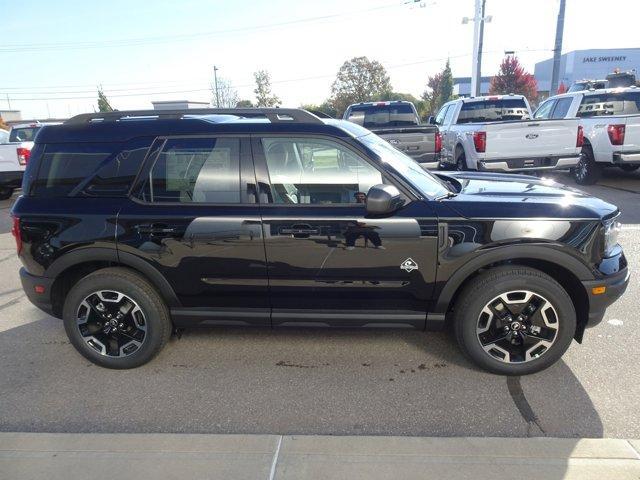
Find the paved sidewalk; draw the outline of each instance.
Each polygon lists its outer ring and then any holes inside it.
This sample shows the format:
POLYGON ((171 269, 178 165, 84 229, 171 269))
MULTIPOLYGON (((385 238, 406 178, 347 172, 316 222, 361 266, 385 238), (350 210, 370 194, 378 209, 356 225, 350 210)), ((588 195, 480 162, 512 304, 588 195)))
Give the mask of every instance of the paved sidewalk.
POLYGON ((110 434, 0 433, 0 478, 13 480, 112 479, 276 479, 368 479, 444 479, 451 480, 472 478, 476 480, 502 478, 639 480, 640 476, 640 441, 615 439, 495 438, 365 437, 248 435, 110 434))

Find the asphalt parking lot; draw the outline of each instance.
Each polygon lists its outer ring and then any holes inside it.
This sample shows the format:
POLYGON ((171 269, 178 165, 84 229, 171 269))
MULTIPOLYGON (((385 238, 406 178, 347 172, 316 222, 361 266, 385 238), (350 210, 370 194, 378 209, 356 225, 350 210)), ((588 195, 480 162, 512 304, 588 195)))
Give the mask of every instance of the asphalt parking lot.
MULTIPOLYGON (((637 413, 637 400, 640 396, 640 333, 636 326, 640 286, 635 275, 626 295, 609 310, 601 326, 587 331, 583 345, 573 344, 562 361, 544 372, 532 376, 510 379, 481 372, 461 356, 453 340, 445 333, 426 333, 411 331, 336 331, 301 329, 281 330, 224 328, 186 331, 180 339, 174 337, 166 349, 151 363, 133 371, 111 371, 95 366, 77 354, 66 339, 61 322, 39 311, 26 300, 19 284, 18 265, 8 217, 11 201, 0 202, 0 430, 35 432, 144 432, 417 435, 426 436, 527 436, 640 438, 640 417, 637 413)), ((620 238, 632 267, 640 264, 640 175, 610 171, 598 186, 584 189, 620 206, 626 226, 620 238)), ((560 174, 559 179, 573 185, 571 180, 560 174)))

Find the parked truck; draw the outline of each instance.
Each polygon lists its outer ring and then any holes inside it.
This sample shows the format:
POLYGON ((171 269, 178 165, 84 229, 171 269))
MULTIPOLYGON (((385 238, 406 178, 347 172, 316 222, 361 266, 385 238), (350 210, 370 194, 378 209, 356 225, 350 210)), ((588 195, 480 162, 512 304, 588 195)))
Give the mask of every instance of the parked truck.
POLYGON ((345 112, 343 118, 366 128, 384 139, 396 148, 415 160, 425 168, 434 169, 438 167, 438 161, 441 145, 441 139, 437 126, 428 124, 422 124, 420 117, 413 103, 406 101, 385 101, 383 102, 369 102, 350 105, 345 112))
POLYGON ((442 148, 439 165, 444 169, 475 170, 501 172, 538 172, 557 169, 566 169, 575 167, 579 163, 582 138, 577 119, 545 120, 531 120, 531 110, 527 99, 519 94, 457 99, 444 104, 433 121, 438 127, 442 137, 442 148))
POLYGON ((568 93, 552 97, 540 105, 534 115, 534 119, 559 118, 571 119, 577 117, 584 135, 584 142, 581 149, 581 158, 577 166, 572 170, 574 178, 578 184, 587 185, 597 182, 604 167, 617 167, 628 172, 637 170, 640 166, 640 88, 634 86, 626 88, 606 89, 568 93))

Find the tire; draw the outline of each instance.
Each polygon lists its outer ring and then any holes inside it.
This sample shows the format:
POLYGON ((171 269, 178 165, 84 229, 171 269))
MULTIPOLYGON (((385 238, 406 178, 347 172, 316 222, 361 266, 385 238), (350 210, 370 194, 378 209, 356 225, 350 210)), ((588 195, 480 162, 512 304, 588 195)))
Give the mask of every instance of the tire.
POLYGON ((92 362, 103 367, 115 369, 128 369, 138 367, 148 362, 159 353, 169 340, 172 330, 172 324, 167 306, 154 288, 146 279, 129 269, 116 267, 102 269, 88 275, 72 287, 65 300, 63 310, 63 319, 65 330, 70 341, 80 354, 92 362), (113 325, 115 314, 122 314, 124 309, 129 312, 123 316, 113 325), (121 295, 121 300, 115 301, 121 295))
POLYGON ((14 189, 6 187, 7 188, 0 188, 0 200, 5 200, 9 199, 13 195, 14 189))
POLYGON ((600 179, 602 172, 602 166, 595 161, 593 152, 590 146, 583 146, 580 160, 577 166, 573 168, 572 173, 577 184, 582 185, 593 185, 600 179))
POLYGON ((466 159, 466 156, 463 150, 462 152, 459 152, 456 158, 456 170, 460 171, 464 171, 468 170, 466 159))
POLYGON ((640 167, 640 165, 619 165, 619 168, 625 172, 633 172, 639 169, 640 167))
MULTIPOLYGON (((463 352, 480 367, 490 372, 503 375, 525 375, 541 371, 559 360, 571 343, 576 329, 576 313, 571 299, 561 285, 544 273, 528 267, 510 266, 491 269, 476 277, 464 288, 454 306, 453 325, 456 338, 463 352), (518 329, 514 328, 520 319, 513 313, 512 320, 504 323, 495 315, 485 313, 488 305, 499 296, 500 302, 511 310, 516 310, 526 305, 537 303, 539 307, 531 316, 531 321, 523 321, 518 329), (510 335, 516 335, 515 341, 524 338, 522 345, 512 344, 510 335), (507 304, 502 299, 510 300, 515 299, 521 301, 507 304), (494 331, 496 339, 503 335, 505 339, 493 342, 494 331), (533 335, 545 336, 545 343, 533 335), (520 296, 526 297, 527 292, 532 293, 528 301, 520 296), (504 332, 508 326, 509 332, 504 332), (537 334, 535 329, 541 329, 537 334)), ((526 306, 521 313, 526 313, 526 306)))

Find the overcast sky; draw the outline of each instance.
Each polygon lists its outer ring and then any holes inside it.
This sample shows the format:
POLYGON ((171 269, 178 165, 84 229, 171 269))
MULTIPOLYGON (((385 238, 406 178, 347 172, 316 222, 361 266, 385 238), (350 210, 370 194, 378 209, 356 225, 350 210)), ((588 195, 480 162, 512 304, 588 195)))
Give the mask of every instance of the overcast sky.
MULTIPOLYGON (((219 67, 219 75, 231 81, 242 98, 253 99, 253 71, 264 68, 271 72, 274 92, 283 100, 283 106, 295 107, 303 103, 319 103, 330 95, 330 84, 344 60, 363 55, 382 62, 389 72, 395 90, 420 95, 429 76, 440 70, 449 56, 454 76, 470 76, 473 25, 462 25, 462 16, 473 16, 473 0, 426 0, 420 4, 398 0, 179 0, 111 0, 107 1, 65 0, 0 0, 2 42, 0 46, 0 109, 9 107, 5 94, 9 94, 12 109, 21 109, 25 118, 50 116, 61 117, 93 110, 96 103, 96 86, 100 84, 116 109, 151 108, 151 100, 187 99, 210 102, 213 64, 219 67)), ((559 0, 487 0, 487 12, 494 20, 486 25, 482 74, 495 74, 505 50, 514 50, 531 73, 536 62, 551 57, 559 0)), ((640 0, 618 0, 609 4, 613 11, 601 0, 567 0, 563 52, 579 49, 640 47, 638 28, 640 0)))

